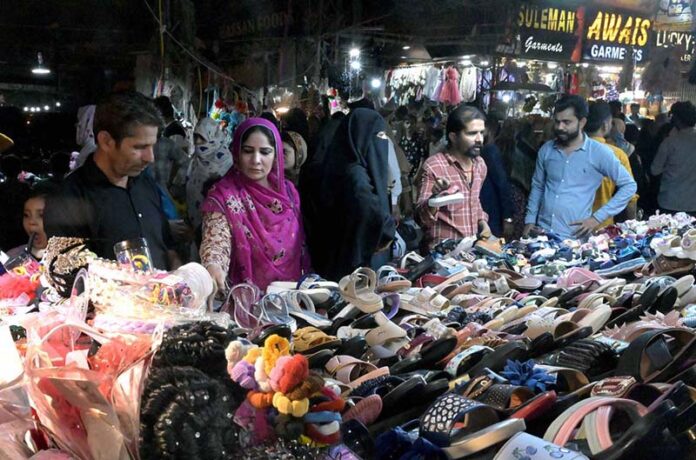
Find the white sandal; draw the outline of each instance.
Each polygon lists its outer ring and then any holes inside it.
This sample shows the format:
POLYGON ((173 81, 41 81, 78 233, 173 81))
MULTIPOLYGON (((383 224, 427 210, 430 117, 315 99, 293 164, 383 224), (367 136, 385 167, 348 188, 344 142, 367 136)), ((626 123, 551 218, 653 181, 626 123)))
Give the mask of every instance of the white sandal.
POLYGON ((373 270, 369 268, 359 268, 349 275, 342 278, 339 283, 340 292, 345 301, 348 302, 365 313, 373 313, 383 309, 383 302, 382 297, 375 292, 377 281, 377 276, 373 270))

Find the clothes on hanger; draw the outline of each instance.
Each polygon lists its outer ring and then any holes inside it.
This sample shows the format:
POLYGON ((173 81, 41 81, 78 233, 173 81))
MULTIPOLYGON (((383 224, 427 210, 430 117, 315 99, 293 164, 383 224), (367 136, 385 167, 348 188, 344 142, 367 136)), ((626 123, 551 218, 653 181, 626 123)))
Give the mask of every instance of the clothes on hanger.
POLYGON ((473 66, 469 66, 462 68, 459 89, 461 96, 462 102, 471 102, 476 99, 478 84, 478 70, 473 66))
POLYGON ((455 106, 462 102, 462 98, 459 89, 459 73, 455 67, 449 66, 445 72, 445 81, 439 97, 440 102, 455 106))

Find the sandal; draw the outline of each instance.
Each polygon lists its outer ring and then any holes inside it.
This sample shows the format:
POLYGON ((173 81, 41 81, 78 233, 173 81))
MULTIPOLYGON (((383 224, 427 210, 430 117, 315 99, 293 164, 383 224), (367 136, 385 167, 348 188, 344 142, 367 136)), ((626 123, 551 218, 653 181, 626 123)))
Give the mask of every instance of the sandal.
POLYGON ((662 256, 658 256, 646 264, 636 273, 636 277, 645 276, 654 276, 661 275, 670 276, 686 274, 694 269, 694 262, 688 259, 675 259, 662 256))
MULTIPOLYGON (((232 316, 239 327, 246 329, 253 329, 260 326, 259 313, 254 311, 257 310, 257 303, 260 298, 260 291, 256 286, 249 284, 244 283, 233 286, 228 294, 228 299, 231 297, 234 308, 232 316)), ((229 299, 227 303, 229 306, 229 299)))
POLYGON ((497 269, 493 271, 505 277, 509 286, 520 291, 533 291, 539 289, 542 285, 541 280, 531 277, 527 277, 509 269, 497 269))
POLYGON ((619 361, 616 371, 616 375, 626 375, 634 377, 640 382, 666 382, 680 371, 682 358, 693 357, 696 352, 696 334, 686 329, 671 328, 646 332, 635 339, 623 353, 619 361))
POLYGON ((447 393, 435 401, 420 418, 420 436, 441 447, 451 446, 455 440, 482 430, 498 422, 499 416, 496 410, 489 406, 455 393, 447 393))
POLYGON ((327 317, 316 312, 315 306, 310 296, 302 291, 287 291, 279 295, 283 297, 288 308, 289 314, 304 321, 308 324, 315 327, 330 327, 333 323, 327 317))
POLYGON ((284 298, 277 294, 268 294, 263 297, 259 303, 261 309, 260 320, 274 324, 283 324, 288 326, 293 333, 297 328, 297 322, 289 313, 287 303, 284 298))
POLYGON ((357 397, 353 397, 350 399, 357 399, 357 403, 342 415, 342 419, 344 423, 354 419, 366 426, 370 425, 378 419, 382 411, 383 406, 382 399, 379 395, 374 394, 363 398, 357 397))
POLYGON ((378 368, 373 364, 357 359, 351 356, 343 355, 338 355, 333 357, 326 363, 325 368, 329 374, 337 380, 348 385, 353 389, 366 381, 389 374, 389 367, 378 368))
POLYGON ((556 459, 579 460, 589 460, 588 457, 580 453, 542 439, 525 432, 519 432, 510 438, 500 449, 493 459, 494 460, 521 459, 556 460, 556 459))
POLYGON ((450 304, 450 300, 441 295, 433 288, 427 287, 422 289, 414 288, 410 289, 405 293, 400 294, 401 298, 400 309, 414 313, 426 315, 439 312, 448 308, 450 304))
POLYGON ((401 290, 410 288, 412 286, 411 282, 401 275, 393 266, 386 265, 379 268, 377 272, 378 281, 376 290, 380 293, 400 291, 401 290))
POLYGON ((349 275, 342 278, 339 283, 340 292, 345 301, 356 307, 365 313, 375 313, 383 308, 382 298, 374 291, 377 284, 377 276, 374 271, 368 268, 359 268, 349 275))
POLYGON ((309 326, 297 330, 293 334, 293 348, 295 353, 308 354, 312 354, 325 349, 331 349, 339 347, 342 343, 341 340, 334 336, 330 336, 315 327, 309 326))

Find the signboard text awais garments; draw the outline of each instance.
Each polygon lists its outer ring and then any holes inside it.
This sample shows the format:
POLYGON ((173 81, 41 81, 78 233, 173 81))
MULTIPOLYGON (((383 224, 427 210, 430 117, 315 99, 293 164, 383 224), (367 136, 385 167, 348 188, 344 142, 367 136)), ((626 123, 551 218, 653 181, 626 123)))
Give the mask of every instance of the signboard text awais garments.
POLYGON ((619 13, 599 11, 589 16, 588 25, 585 36, 586 39, 584 57, 591 60, 614 61, 623 61, 631 52, 633 58, 638 62, 645 60, 645 47, 648 43, 650 35, 651 20, 626 13, 619 13))

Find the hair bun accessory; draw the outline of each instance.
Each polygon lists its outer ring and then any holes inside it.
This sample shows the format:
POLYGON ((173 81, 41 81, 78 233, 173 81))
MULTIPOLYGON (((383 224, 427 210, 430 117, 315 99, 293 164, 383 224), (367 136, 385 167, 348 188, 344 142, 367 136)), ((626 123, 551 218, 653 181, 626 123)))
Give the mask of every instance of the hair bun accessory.
POLYGON ((324 380, 320 376, 312 374, 296 388, 286 394, 290 400, 295 400, 308 398, 319 391, 324 387, 324 380))
POLYGON ((258 357, 255 363, 255 371, 254 376, 257 382, 260 391, 265 392, 271 392, 272 390, 269 380, 269 378, 265 370, 264 361, 263 357, 258 357))
POLYGON ((290 354, 290 344, 288 340, 276 334, 273 334, 266 339, 263 349, 262 355, 264 359, 264 364, 266 375, 270 374, 277 360, 282 356, 286 356, 290 354))
POLYGON ((283 393, 276 392, 273 397, 273 405, 281 414, 290 415, 298 418, 301 417, 309 411, 309 400, 305 398, 297 401, 292 401, 282 394, 283 393))
POLYGON ((239 384, 243 388, 251 390, 256 390, 258 387, 257 383, 254 377, 256 367, 247 362, 242 360, 233 366, 230 371, 230 375, 233 381, 239 384))
MULTIPOLYGON (((307 358, 302 355, 295 355, 287 360, 283 360, 283 366, 275 366, 274 370, 280 367, 276 390, 286 394, 302 384, 309 376, 309 366, 307 358)), ((278 361, 280 364, 280 359, 278 361)))
POLYGON ((273 405, 273 393, 268 393, 257 391, 250 391, 247 395, 247 399, 254 408, 258 409, 262 409, 270 407, 273 405))
POLYGON ((239 340, 235 340, 230 342, 225 351, 225 356, 227 360, 229 367, 233 366, 243 359, 251 348, 259 348, 255 345, 245 344, 239 340))

